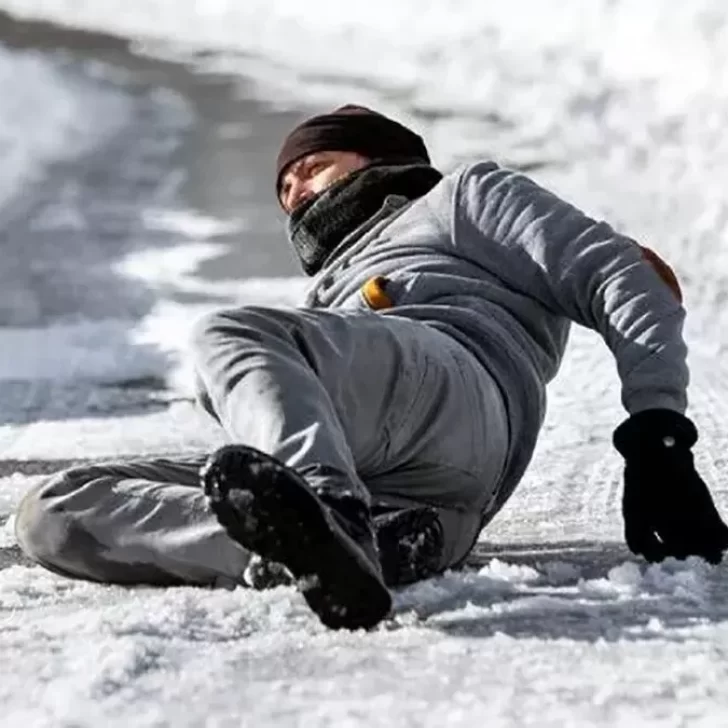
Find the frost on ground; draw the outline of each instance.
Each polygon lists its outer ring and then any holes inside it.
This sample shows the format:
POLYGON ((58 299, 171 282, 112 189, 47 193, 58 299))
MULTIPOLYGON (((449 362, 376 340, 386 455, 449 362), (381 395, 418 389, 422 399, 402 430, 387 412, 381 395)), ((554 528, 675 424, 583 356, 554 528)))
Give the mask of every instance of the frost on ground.
POLYGON ((646 567, 627 561, 622 553, 615 564, 596 575, 566 559, 530 559, 524 564, 492 559, 481 568, 446 575, 398 593, 393 617, 371 633, 334 633, 321 626, 292 587, 279 587, 268 592, 105 587, 70 581, 38 569, 15 566, 3 571, 0 583, 0 647, 5 658, 0 667, 0 696, 8 725, 300 725, 518 725, 642 725, 704 713, 724 705, 726 609, 715 605, 721 574, 696 562, 646 567))
MULTIPOLYGON (((728 568, 672 561, 648 568, 623 547, 620 521, 621 463, 609 444, 612 430, 622 417, 616 373, 605 346, 592 334, 575 330, 561 375, 550 389, 550 410, 533 466, 512 501, 482 536, 470 567, 398 592, 393 617, 371 633, 332 633, 321 627, 292 587, 263 592, 192 589, 130 589, 69 581, 22 562, 13 541, 11 514, 25 490, 59 464, 101 458, 206 449, 218 442, 219 432, 196 419, 189 398, 189 373, 179 366, 186 331, 194 315, 228 302, 290 303, 301 281, 226 281, 205 295, 193 263, 215 254, 214 231, 243 222, 213 221, 176 208, 171 186, 123 194, 121 209, 146 213, 112 220, 132 230, 135 244, 112 261, 114 279, 127 292, 143 285, 144 295, 121 305, 109 278, 84 280, 72 293, 104 290, 86 309, 89 320, 14 319, 15 328, 0 330, 0 390, 3 394, 0 427, 0 588, 0 722, 12 726, 308 725, 497 726, 712 726, 728 723, 728 568), (53 343, 53 357, 28 357, 28 351, 53 343)), ((728 338, 724 303, 728 294, 726 175, 728 110, 727 59, 728 11, 720 0, 701 0, 678 7, 666 0, 541 3, 400 2, 352 4, 270 2, 0 0, 0 6, 17 12, 124 33, 173 42, 202 42, 219 52, 200 57, 209 67, 253 69, 280 94, 303 90, 321 105, 359 99, 416 122, 432 141, 437 161, 447 165, 473 153, 517 163, 573 200, 659 251, 675 266, 685 291, 692 376, 690 412, 701 432, 695 459, 728 515, 728 338)), ((170 101, 161 97, 134 118, 117 160, 127 180, 141 186, 144 172, 176 138, 171 120, 151 112, 170 101)), ((39 218, 47 227, 83 218, 83 200, 73 190, 53 208, 71 215, 39 218)), ((65 119, 66 102, 59 98, 55 119, 65 119)), ((12 311, 28 316, 27 298, 12 311)), ((55 160, 54 136, 44 137, 55 160)))

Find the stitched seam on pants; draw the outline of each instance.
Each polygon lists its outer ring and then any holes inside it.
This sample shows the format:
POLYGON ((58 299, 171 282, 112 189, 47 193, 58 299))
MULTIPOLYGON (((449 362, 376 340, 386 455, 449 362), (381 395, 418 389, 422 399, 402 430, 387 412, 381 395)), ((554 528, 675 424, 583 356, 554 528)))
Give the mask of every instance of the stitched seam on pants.
MULTIPOLYGON (((510 424, 508 420, 507 412, 500 388, 494 378, 493 383, 497 393, 500 397, 505 411, 506 437, 506 448, 503 454, 503 461, 499 472, 497 476, 494 480, 493 489, 494 494, 497 490, 502 479, 506 461, 510 434, 510 424)), ((480 447, 486 448, 486 441, 488 437, 488 428, 484 426, 484 420, 480 417, 478 420, 479 425, 477 435, 474 427, 470 432, 470 446, 473 453, 480 447)), ((464 363, 456 352, 452 357, 457 367, 463 382, 466 389, 471 375, 466 374, 464 363)), ((481 472, 474 470, 470 473, 480 481, 487 473, 481 472)))
MULTIPOLYGON (((444 466, 457 472, 472 478, 479 483, 482 483, 483 473, 478 473, 474 467, 465 467, 460 463, 454 462, 449 458, 445 457, 441 457, 436 460, 430 461, 423 460, 417 461, 422 463, 440 467, 444 466)), ((456 366, 462 382, 463 389, 467 390, 468 380, 460 360, 455 352, 448 350, 451 360, 456 366)), ((469 435, 469 450, 472 454, 476 445, 474 434, 471 428, 466 428, 469 435)), ((425 359, 427 366, 425 370, 425 375, 429 371, 429 367, 431 360, 429 356, 425 353, 425 359)), ((475 458, 471 457, 469 463, 474 465, 475 458)), ((421 401, 421 395, 416 398, 417 402, 421 401)))
POLYGON ((391 453, 393 442, 401 433, 410 422, 411 416, 416 407, 421 401, 423 397, 422 393, 425 381, 430 370, 430 359, 426 354, 423 358, 422 376, 419 379, 416 396, 412 398, 410 405, 400 419, 400 423, 396 429, 392 429, 385 423, 384 428, 388 435, 384 461, 388 463, 391 453))
MULTIPOLYGON (((451 357, 454 362, 460 377, 464 391, 468 390, 469 379, 467 375, 464 367, 458 355, 454 352, 452 352, 451 357)), ((467 429, 469 438, 470 463, 475 466, 476 460, 474 453, 477 446, 474 428, 468 427, 467 429)), ((471 475, 479 481, 481 481, 477 474, 470 469, 462 471, 471 475)), ((480 423, 480 428, 482 431, 482 423, 480 423)), ((454 469, 459 470, 456 466, 454 469)))

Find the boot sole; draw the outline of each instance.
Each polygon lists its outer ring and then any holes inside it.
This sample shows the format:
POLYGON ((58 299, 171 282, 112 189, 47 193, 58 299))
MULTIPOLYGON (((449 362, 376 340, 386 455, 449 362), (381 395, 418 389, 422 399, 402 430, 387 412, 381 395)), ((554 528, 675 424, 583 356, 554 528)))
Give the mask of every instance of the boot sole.
POLYGON ((203 474, 203 481, 210 508, 230 536, 245 548, 269 560, 283 564, 293 574, 299 588, 310 607, 325 625, 334 629, 372 628, 391 611, 391 597, 375 567, 361 549, 328 514, 325 507, 304 480, 264 453, 244 446, 235 446, 235 472, 227 475, 207 468, 203 474))

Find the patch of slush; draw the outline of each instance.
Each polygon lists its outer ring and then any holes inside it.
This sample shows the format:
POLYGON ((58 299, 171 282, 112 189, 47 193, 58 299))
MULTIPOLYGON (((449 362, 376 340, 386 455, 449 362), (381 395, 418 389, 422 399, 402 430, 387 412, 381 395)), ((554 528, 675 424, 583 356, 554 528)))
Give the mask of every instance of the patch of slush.
POLYGON ((157 294, 157 304, 140 320, 113 319, 60 323, 44 328, 0 328, 0 382, 16 388, 26 382, 25 395, 4 401, 0 424, 0 451, 5 459, 27 460, 126 456, 209 449, 222 441, 217 426, 193 410, 194 376, 188 351, 189 339, 196 319, 217 309, 247 304, 294 306, 300 301, 308 281, 302 278, 276 278, 231 280, 214 283, 202 282, 192 274, 200 263, 224 252, 226 246, 204 239, 232 223, 205 221, 190 213, 183 217, 168 217, 166 224, 182 225, 188 241, 167 249, 133 251, 117 265, 118 274, 141 281, 157 294), (152 413, 132 412, 120 418, 98 416, 109 408, 108 397, 129 401, 123 392, 141 386, 152 390, 140 400, 158 411, 152 413), (199 294, 200 303, 180 303, 175 299, 181 294, 199 294), (28 423, 24 413, 31 412, 34 421, 28 423))
POLYGON ((230 308, 247 305, 296 307, 302 301, 308 282, 304 277, 284 277, 225 279, 211 283, 194 275, 201 263, 224 254, 229 246, 206 239, 216 234, 244 230, 244 222, 215 220, 177 213, 166 213, 155 218, 159 224, 176 226, 188 241, 162 251, 149 249, 132 252, 115 267, 119 274, 142 282, 159 297, 157 304, 130 332, 128 339, 136 345, 158 353, 166 358, 167 365, 161 374, 173 390, 191 396, 194 392, 194 376, 186 350, 193 324, 204 315, 225 307, 230 308), (196 294, 204 303, 179 303, 174 299, 181 294, 196 294))
POLYGON ((51 380, 63 382, 89 380, 104 382, 136 379, 164 375, 167 365, 156 348, 135 345, 132 332, 137 323, 126 320, 105 320, 63 324, 40 328, 0 328, 0 347, 4 353, 0 361, 0 380, 51 380))
POLYGON ((173 295, 182 291, 197 290, 198 280, 185 274, 201 260, 222 251, 217 244, 200 242, 177 246, 165 251, 143 251, 132 254, 120 268, 143 276, 147 284, 158 289, 160 299, 147 316, 138 321, 108 320, 60 324, 44 328, 0 328, 0 382, 15 386, 28 381, 29 394, 17 400, 6 399, 0 419, 0 451, 4 458, 23 460, 126 456, 209 449, 221 442, 217 425, 193 411, 194 375, 187 352, 190 334, 196 319, 221 307, 246 304, 294 306, 306 285, 305 279, 247 279, 222 283, 206 303, 183 304, 173 301, 173 295), (109 387, 121 391, 138 386, 166 386, 168 391, 148 394, 150 406, 159 401, 158 413, 133 413, 120 418, 102 417, 109 387), (41 402, 31 424, 18 415, 32 407, 37 399, 41 402), (68 413, 63 416, 63 402, 68 413))
POLYGON ((103 89, 90 80, 85 80, 48 54, 34 51, 11 50, 0 46, 0 159, 0 208, 4 205, 27 184, 37 180, 48 164, 72 157, 90 148, 122 126, 129 108, 126 96, 109 89, 103 89))

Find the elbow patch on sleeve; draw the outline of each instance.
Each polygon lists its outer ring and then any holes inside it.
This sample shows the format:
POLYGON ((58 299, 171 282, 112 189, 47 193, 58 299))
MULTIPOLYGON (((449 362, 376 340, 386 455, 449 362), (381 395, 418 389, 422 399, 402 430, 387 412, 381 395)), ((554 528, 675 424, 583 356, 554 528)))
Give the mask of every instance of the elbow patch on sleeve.
POLYGON ((668 286, 676 297, 678 301, 682 304, 683 300, 682 292, 677 278, 672 268, 656 253, 652 250, 644 246, 640 246, 643 257, 653 268, 657 272, 660 277, 668 286))

